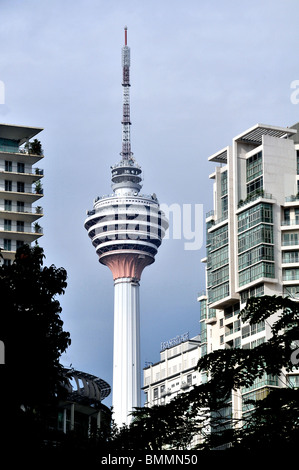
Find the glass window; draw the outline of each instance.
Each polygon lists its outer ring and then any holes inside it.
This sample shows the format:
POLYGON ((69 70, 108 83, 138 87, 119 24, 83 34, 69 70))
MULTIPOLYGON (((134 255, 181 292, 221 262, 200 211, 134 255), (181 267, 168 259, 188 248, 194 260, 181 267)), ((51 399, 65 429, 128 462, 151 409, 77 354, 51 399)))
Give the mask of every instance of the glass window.
POLYGON ((285 246, 294 245, 298 245, 299 243, 299 233, 297 232, 286 232, 288 233, 283 233, 282 240, 282 244, 285 246))
POLYGON ((283 289, 283 295, 286 296, 297 299, 299 298, 299 285, 294 285, 290 286, 284 286, 283 289))
POLYGON ((17 201, 17 212, 24 212, 24 202, 22 201, 17 201))
POLYGON ((242 338, 246 338, 246 337, 250 336, 250 325, 247 325, 243 327, 242 330, 242 338))
POLYGON ((22 221, 17 221, 17 231, 20 232, 24 232, 24 222, 22 221))
POLYGON ((270 245, 259 245, 259 246, 248 251, 242 254, 238 257, 239 270, 249 267, 249 266, 258 262, 264 260, 274 261, 274 247, 270 245))
POLYGON ((17 192, 25 192, 25 187, 24 182, 17 182, 17 192))
POLYGON ((211 251, 228 244, 228 226, 226 225, 210 233, 210 241, 211 245, 210 249, 211 251))
POLYGON ((299 251, 295 250, 296 251, 286 251, 282 252, 282 259, 283 263, 295 263, 299 262, 299 251))
POLYGON ((292 269, 284 269, 283 272, 283 280, 287 281, 294 280, 299 280, 299 268, 296 268, 292 269))
POLYGON ((12 162, 10 161, 5 161, 5 171, 10 172, 12 171, 12 162))
POLYGON ((223 171, 225 172, 221 173, 221 196, 223 196, 227 194, 227 188, 228 190, 227 183, 227 171, 223 171))
POLYGON ((286 209, 284 209, 284 221, 289 221, 290 219, 290 209, 288 208, 286 209))
POLYGON ((210 303, 217 301, 228 296, 229 294, 229 284, 228 282, 221 285, 214 288, 214 287, 209 288, 208 291, 208 298, 210 303))
POLYGON ((287 381, 290 387, 293 388, 299 388, 299 375, 288 375, 287 377, 287 381))
POLYGON ((4 230, 9 231, 11 231, 12 223, 11 225, 11 220, 9 220, 5 219, 4 222, 4 230))
POLYGON ((5 180, 5 191, 12 191, 12 182, 7 180, 5 180))
POLYGON ((238 236, 238 250, 239 254, 253 247, 254 246, 264 242, 265 243, 273 244, 273 226, 271 225, 261 224, 243 233, 238 236))
POLYGON ((259 277, 274 278, 275 276, 275 268, 274 263, 262 262, 244 270, 239 273, 239 285, 241 286, 258 279, 259 277))
POLYGON ((9 251, 11 251, 11 240, 7 239, 4 239, 4 250, 9 251))
POLYGON ((247 184, 247 196, 248 196, 263 190, 263 177, 260 177, 256 179, 247 184))
POLYGON ((18 161, 17 166, 17 171, 20 173, 24 173, 25 171, 25 164, 23 163, 19 163, 18 161))
POLYGON ((250 157, 246 160, 246 174, 247 182, 252 180, 258 177, 258 176, 262 175, 262 152, 258 152, 258 153, 250 157))
POLYGON ((12 201, 8 200, 5 200, 5 211, 11 211, 12 209, 12 201))

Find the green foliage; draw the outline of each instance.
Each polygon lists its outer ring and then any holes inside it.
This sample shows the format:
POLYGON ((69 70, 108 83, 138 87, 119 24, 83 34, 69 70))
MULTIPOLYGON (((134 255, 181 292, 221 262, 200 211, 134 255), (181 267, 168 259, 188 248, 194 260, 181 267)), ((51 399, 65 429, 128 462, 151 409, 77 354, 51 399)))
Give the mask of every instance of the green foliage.
POLYGON ((24 146, 29 153, 37 155, 42 155, 43 151, 42 152, 42 147, 41 142, 37 139, 35 139, 24 146))

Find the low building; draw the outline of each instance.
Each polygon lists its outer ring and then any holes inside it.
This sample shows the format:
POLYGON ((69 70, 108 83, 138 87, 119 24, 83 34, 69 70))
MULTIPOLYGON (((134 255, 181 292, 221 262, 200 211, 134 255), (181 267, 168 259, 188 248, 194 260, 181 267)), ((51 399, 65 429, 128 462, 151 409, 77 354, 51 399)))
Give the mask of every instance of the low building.
POLYGON ((188 391, 194 386, 200 384, 200 375, 196 368, 197 363, 200 357, 200 336, 198 335, 193 338, 189 339, 189 334, 187 333, 166 342, 161 343, 160 361, 154 364, 150 364, 144 368, 144 384, 143 388, 145 395, 145 406, 163 405, 167 403, 176 396, 181 393, 188 391))
POLYGON ((57 415, 57 430, 61 431, 66 434, 73 431, 78 435, 87 437, 98 430, 101 426, 102 420, 111 420, 111 412, 109 408, 102 404, 102 400, 109 396, 111 389, 110 385, 102 379, 90 374, 84 372, 71 369, 66 369, 66 375, 68 379, 68 394, 66 400, 60 402, 57 415))

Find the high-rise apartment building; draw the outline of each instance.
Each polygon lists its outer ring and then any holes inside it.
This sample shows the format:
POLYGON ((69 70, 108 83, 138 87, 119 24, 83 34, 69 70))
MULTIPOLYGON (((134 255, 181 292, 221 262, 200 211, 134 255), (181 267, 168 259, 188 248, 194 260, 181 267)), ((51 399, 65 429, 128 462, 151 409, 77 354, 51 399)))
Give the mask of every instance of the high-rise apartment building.
POLYGON ((33 166, 43 158, 41 147, 39 142, 36 138, 33 142, 29 141, 44 129, 37 128, 4 124, 0 124, 0 244, 1 252, 5 264, 9 264, 14 259, 17 248, 24 243, 30 244, 42 236, 42 229, 37 221, 42 217, 42 209, 38 204, 39 199, 43 196, 43 192, 41 181, 43 174, 43 170, 33 166))
MULTIPOLYGON (((266 295, 286 295, 299 300, 299 135, 299 124, 287 128, 258 124, 243 132, 232 140, 232 144, 212 155, 209 160, 217 165, 210 177, 213 182, 214 209, 206 215, 206 257, 202 260, 206 265, 206 288, 199 296, 201 307, 201 327, 202 355, 217 349, 234 347, 245 348, 252 348, 269 338, 272 320, 251 325, 238 317, 238 313, 245 305, 248 297, 266 295)), ((250 410, 245 399, 258 399, 266 395, 271 387, 284 386, 288 383, 299 384, 299 375, 294 373, 287 376, 274 377, 265 375, 259 379, 248 389, 244 388, 232 395, 231 410, 236 418, 250 410)), ((202 380, 207 380, 203 373, 202 380)))

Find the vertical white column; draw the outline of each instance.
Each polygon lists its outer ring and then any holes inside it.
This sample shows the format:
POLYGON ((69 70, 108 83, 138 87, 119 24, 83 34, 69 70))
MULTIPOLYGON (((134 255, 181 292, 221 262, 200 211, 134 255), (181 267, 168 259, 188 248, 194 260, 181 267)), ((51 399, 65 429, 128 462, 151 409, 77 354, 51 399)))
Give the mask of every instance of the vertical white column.
POLYGON ((114 340, 113 363, 113 398, 112 402, 114 414, 113 417, 117 426, 121 427, 124 423, 129 424, 131 420, 130 412, 136 407, 140 407, 140 317, 139 294, 139 283, 131 278, 120 278, 115 281, 114 286, 114 340))

